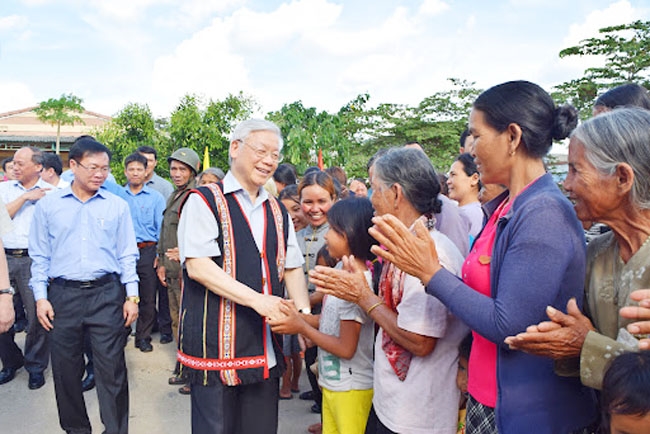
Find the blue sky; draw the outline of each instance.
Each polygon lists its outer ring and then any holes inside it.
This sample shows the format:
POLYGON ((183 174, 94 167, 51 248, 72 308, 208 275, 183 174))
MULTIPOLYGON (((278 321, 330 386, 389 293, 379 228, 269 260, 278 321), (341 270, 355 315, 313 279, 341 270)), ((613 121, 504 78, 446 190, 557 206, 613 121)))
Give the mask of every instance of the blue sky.
POLYGON ((512 79, 529 79, 547 88, 578 76, 592 62, 584 59, 559 59, 558 51, 597 34, 597 28, 650 18, 650 0, 486 0, 300 0, 294 1, 248 0, 1 0, 0 15, 0 112, 21 108, 70 92, 84 99, 86 109, 112 116, 129 102, 148 103, 156 116, 167 116, 186 92, 216 99, 241 91, 257 99, 263 114, 297 100, 321 110, 335 111, 361 93, 369 92, 371 104, 390 103, 416 104, 432 93, 450 88, 447 77, 466 79, 483 88, 512 79))

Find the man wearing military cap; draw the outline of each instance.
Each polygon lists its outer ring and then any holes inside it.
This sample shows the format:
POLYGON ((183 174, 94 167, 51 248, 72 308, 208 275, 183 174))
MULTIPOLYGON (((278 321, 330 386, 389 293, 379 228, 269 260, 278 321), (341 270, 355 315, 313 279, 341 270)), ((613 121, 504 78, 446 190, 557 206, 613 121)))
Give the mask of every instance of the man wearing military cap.
MULTIPOLYGON (((200 167, 200 157, 195 151, 189 148, 180 148, 167 158, 170 169, 170 176, 174 185, 175 189, 168 199, 164 213, 158 248, 157 274, 162 285, 167 287, 169 299, 169 306, 172 322, 172 329, 174 337, 178 340, 178 320, 181 292, 181 267, 178 258, 178 249, 177 230, 179 218, 178 210, 190 190, 196 186, 195 179, 200 167)), ((181 374, 178 363, 173 376, 169 380, 170 385, 181 384, 185 382, 181 374)), ((190 393, 186 388, 180 388, 181 393, 190 393)))

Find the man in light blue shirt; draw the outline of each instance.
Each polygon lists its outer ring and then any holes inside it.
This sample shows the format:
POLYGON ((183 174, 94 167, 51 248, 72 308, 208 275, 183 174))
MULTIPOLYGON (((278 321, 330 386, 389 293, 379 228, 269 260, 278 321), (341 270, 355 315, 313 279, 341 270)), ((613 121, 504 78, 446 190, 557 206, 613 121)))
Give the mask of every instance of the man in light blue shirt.
POLYGON ((153 350, 151 343, 151 335, 156 317, 156 296, 158 280, 154 265, 165 204, 164 200, 161 194, 145 185, 146 168, 149 161, 143 156, 136 152, 126 157, 124 162, 126 178, 128 182, 124 189, 124 197, 128 204, 130 209, 140 256, 136 266, 139 279, 139 294, 140 298, 139 313, 139 318, 136 325, 136 337, 135 346, 143 352, 149 352, 153 350))
POLYGON ((14 229, 3 235, 4 252, 7 257, 9 276, 15 288, 19 292, 27 315, 28 325, 24 351, 24 357, 14 340, 14 329, 0 335, 0 355, 4 368, 9 368, 10 372, 0 372, 0 385, 14 379, 15 369, 24 365, 29 374, 28 388, 36 390, 45 384, 44 370, 48 367, 49 349, 46 332, 37 322, 34 296, 29 284, 31 260, 28 255, 28 237, 36 204, 48 193, 55 190, 54 186, 47 183, 40 178, 43 165, 43 154, 40 149, 32 147, 24 147, 16 151, 14 158, 14 172, 16 180, 0 183, 0 200, 7 210, 13 222, 14 229))
POLYGON ((155 148, 148 146, 141 146, 137 148, 136 152, 143 156, 147 159, 147 165, 145 177, 145 185, 161 194, 166 202, 174 191, 174 186, 168 181, 154 172, 157 165, 157 152, 155 148))
POLYGON ((91 429, 83 397, 81 380, 84 368, 83 351, 84 336, 88 335, 94 356, 95 370, 99 406, 106 433, 123 434, 128 433, 128 416, 129 400, 124 348, 125 340, 124 327, 129 325, 138 317, 138 278, 135 265, 138 257, 135 234, 128 206, 124 200, 101 188, 110 170, 110 150, 91 138, 82 138, 71 147, 69 157, 74 179, 70 187, 51 193, 37 204, 29 236, 29 252, 32 259, 32 277, 30 281, 35 296, 38 321, 50 334, 52 368, 60 423, 65 432, 90 433, 91 429))

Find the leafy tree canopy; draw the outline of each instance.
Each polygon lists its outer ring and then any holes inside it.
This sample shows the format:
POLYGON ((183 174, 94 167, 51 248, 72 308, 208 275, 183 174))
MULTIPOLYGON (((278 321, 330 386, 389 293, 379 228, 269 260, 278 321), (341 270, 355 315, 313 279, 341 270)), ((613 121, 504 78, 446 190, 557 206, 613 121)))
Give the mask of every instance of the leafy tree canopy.
POLYGON ((596 97, 605 90, 629 82, 634 82, 650 89, 650 21, 642 21, 638 20, 632 23, 606 27, 599 30, 599 36, 582 40, 578 45, 561 50, 559 54, 561 58, 572 56, 591 56, 596 61, 604 59, 600 65, 587 68, 582 77, 565 82, 555 87, 554 96, 561 101, 568 102, 577 107, 584 118, 590 116, 593 103, 596 97))
POLYGON ((84 100, 72 94, 64 94, 57 98, 51 98, 46 101, 42 101, 36 109, 34 110, 39 120, 57 127, 56 146, 56 154, 60 154, 60 129, 62 125, 73 125, 76 123, 83 123, 82 118, 76 113, 81 113, 85 110, 82 104, 84 100))

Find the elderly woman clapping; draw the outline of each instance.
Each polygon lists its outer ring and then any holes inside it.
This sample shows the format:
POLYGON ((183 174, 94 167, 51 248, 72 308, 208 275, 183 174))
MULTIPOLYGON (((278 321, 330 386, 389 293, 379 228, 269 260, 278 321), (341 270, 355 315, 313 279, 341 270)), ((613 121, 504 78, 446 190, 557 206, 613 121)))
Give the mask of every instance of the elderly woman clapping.
MULTIPOLYGON (((353 274, 343 270, 323 269, 310 273, 311 281, 321 288, 335 288, 337 297, 358 303, 380 327, 375 345, 373 410, 368 421, 366 433, 411 432, 423 432, 456 433, 459 392, 455 383, 457 368, 458 346, 468 329, 437 299, 427 296, 419 279, 402 271, 387 261, 383 267, 377 296, 370 290, 362 274, 353 274)), ((377 215, 391 214, 408 228, 418 221, 428 228, 429 234, 440 248, 441 263, 454 274, 459 274, 463 258, 457 247, 444 235, 434 229, 435 219, 433 214, 440 211, 441 204, 438 198, 440 186, 431 163, 423 152, 417 149, 395 148, 376 160, 373 167, 371 200, 377 215)))
POLYGON ((403 224, 390 216, 375 217, 371 233, 388 250, 375 252, 406 272, 413 274, 426 284, 426 291, 442 302, 474 331, 468 371, 467 433, 562 433, 581 432, 597 418, 594 395, 575 378, 560 378, 554 374, 552 360, 510 350, 503 342, 506 337, 524 331, 529 324, 545 319, 545 306, 564 307, 570 298, 580 295, 585 267, 584 239, 581 227, 569 204, 544 168, 542 157, 549 151, 553 139, 565 138, 577 124, 577 112, 569 106, 556 107, 549 94, 538 86, 525 80, 500 84, 483 92, 474 103, 469 120, 470 132, 474 139, 474 154, 482 182, 503 184, 509 189, 484 206, 488 218, 463 266, 462 281, 441 267, 439 259, 440 246, 428 237, 421 224, 414 225, 416 236, 403 224))
MULTIPOLYGON (((623 351, 636 347, 636 343, 624 329, 632 320, 619 316, 619 308, 636 305, 642 294, 631 297, 633 291, 650 287, 650 242, 650 111, 637 108, 620 108, 590 119, 574 131, 569 146, 569 170, 564 186, 575 203, 575 210, 580 220, 602 222, 613 230, 598 237, 588 245, 585 287, 586 307, 591 321, 579 311, 573 301, 568 304, 566 314, 551 308, 548 313, 552 321, 530 327, 528 332, 509 338, 506 342, 513 348, 566 361, 572 357, 580 357, 580 373, 583 383, 599 389, 605 369, 612 357, 623 351)), ((635 318, 635 309, 625 309, 626 317, 635 318)), ((633 334, 641 330, 631 327, 633 334)))

